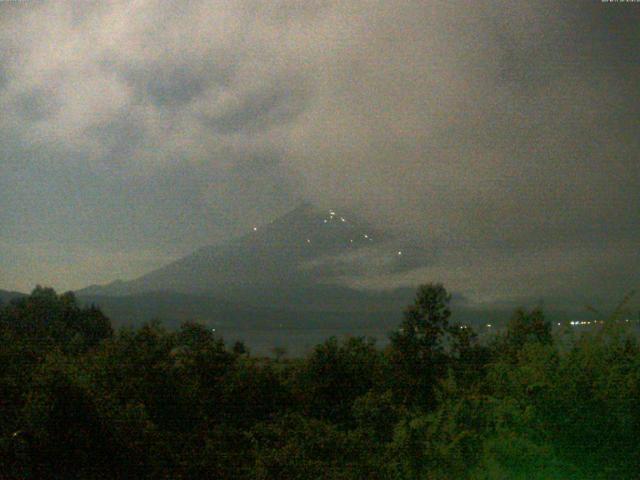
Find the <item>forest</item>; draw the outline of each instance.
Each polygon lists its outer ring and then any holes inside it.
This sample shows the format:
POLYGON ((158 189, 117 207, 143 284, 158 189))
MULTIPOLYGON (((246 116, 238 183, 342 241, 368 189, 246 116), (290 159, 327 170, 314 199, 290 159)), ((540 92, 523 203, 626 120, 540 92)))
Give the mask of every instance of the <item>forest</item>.
POLYGON ((304 358, 290 358, 281 350, 276 356, 253 356, 241 341, 229 344, 204 325, 189 322, 171 330, 154 321, 137 328, 114 328, 98 306, 81 307, 72 293, 57 294, 53 289, 38 287, 29 295, 0 306, 0 479, 96 479, 119 478, 180 479, 476 479, 640 479, 640 349, 637 339, 617 311, 589 329, 553 329, 541 309, 517 309, 506 326, 489 339, 481 342, 471 327, 451 322, 450 295, 442 284, 424 284, 417 289, 414 302, 405 309, 402 323, 389 334, 389 343, 382 349, 371 339, 358 337, 328 338, 304 358))

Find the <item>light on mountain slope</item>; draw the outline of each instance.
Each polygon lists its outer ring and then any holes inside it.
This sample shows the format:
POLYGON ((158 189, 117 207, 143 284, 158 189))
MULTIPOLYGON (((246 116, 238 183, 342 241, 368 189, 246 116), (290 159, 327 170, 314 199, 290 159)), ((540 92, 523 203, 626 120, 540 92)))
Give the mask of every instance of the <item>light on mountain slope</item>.
MULTIPOLYGON (((316 215, 321 218, 324 224, 334 224, 334 220, 339 223, 337 225, 346 224, 344 226, 338 228, 351 229, 356 226, 348 222, 346 218, 337 214, 335 209, 328 209, 329 217, 322 218, 321 213, 316 215)), ((316 242, 312 231, 310 237, 302 237, 305 244, 310 245, 316 242)), ((374 239, 367 233, 359 233, 358 237, 373 243, 374 239)), ((395 250, 391 248, 389 254, 395 257, 403 256, 404 252, 401 250, 395 250)), ((348 244, 343 244, 347 248, 357 245, 362 246, 361 242, 357 242, 351 237, 348 244)), ((259 227, 255 224, 252 228, 253 232, 257 232, 259 227)), ((273 220, 268 223, 272 224, 273 220)), ((336 230, 334 231, 338 232, 341 230, 336 230)))

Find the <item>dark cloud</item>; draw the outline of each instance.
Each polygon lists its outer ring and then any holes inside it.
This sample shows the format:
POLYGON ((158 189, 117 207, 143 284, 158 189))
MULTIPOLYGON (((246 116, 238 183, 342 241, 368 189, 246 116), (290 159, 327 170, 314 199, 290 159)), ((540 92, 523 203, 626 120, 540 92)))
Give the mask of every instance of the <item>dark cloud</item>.
POLYGON ((1 54, 0 55, 0 90, 1 90, 5 87, 9 80, 7 71, 3 64, 5 60, 3 60, 1 54))
POLYGON ((47 91, 41 88, 34 88, 31 91, 18 95, 15 101, 16 113, 26 122, 35 122, 45 120, 54 114, 58 107, 55 105, 47 91))
POLYGON ((282 126, 291 122, 304 111, 308 99, 306 90, 303 85, 288 78, 283 78, 271 85, 262 86, 256 91, 248 92, 240 97, 231 107, 215 115, 208 115, 203 119, 204 123, 218 133, 227 134, 249 131, 251 132, 262 131, 274 126, 282 126))
POLYGON ((144 123, 137 119, 129 112, 124 112, 119 115, 113 117, 104 122, 97 123, 87 128, 87 135, 96 140, 103 147, 102 160, 107 163, 120 167, 125 163, 135 161, 134 154, 136 150, 144 143, 145 134, 144 127, 144 123))
POLYGON ((133 102, 142 103, 149 101, 160 107, 173 108, 178 108, 192 101, 213 85, 227 88, 233 75, 232 66, 224 65, 215 65, 208 68, 204 65, 182 64, 149 65, 142 67, 135 64, 120 65, 114 60, 105 59, 102 64, 105 71, 115 71, 120 78, 133 89, 133 102))

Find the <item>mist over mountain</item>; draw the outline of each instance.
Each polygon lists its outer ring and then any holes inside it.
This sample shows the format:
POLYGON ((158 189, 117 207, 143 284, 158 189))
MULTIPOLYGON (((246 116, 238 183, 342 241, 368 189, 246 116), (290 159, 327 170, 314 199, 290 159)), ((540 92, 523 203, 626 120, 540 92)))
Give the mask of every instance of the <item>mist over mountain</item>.
MULTIPOLYGON (((131 281, 118 281, 102 286, 91 286, 76 292, 82 296, 121 296, 163 291, 194 295, 212 295, 230 301, 264 307, 285 307, 289 309, 321 310, 364 308, 397 307, 397 292, 381 294, 361 292, 341 284, 340 279, 375 268, 401 269, 408 255, 392 243, 393 239, 354 216, 331 209, 321 210, 308 204, 303 204, 288 213, 266 224, 257 224, 243 236, 224 243, 201 248, 187 256, 131 281)), ((402 291, 399 296, 406 298, 406 292, 402 291)))
MULTIPOLYGON (((106 285, 93 285, 76 292, 82 302, 98 304, 117 324, 138 324, 156 318, 172 326, 187 320, 199 321, 230 331, 255 328, 333 328, 374 327, 383 330, 397 324, 404 308, 412 301, 416 285, 384 290, 355 288, 351 280, 411 270, 428 263, 431 252, 427 249, 418 249, 409 242, 374 227, 350 213, 336 209, 318 207, 304 203, 280 217, 263 224, 256 223, 247 233, 229 241, 204 247, 163 267, 129 281, 119 280, 106 285)), ((517 305, 536 305, 534 300, 476 305, 457 292, 453 292, 454 321, 480 325, 503 323, 517 305)), ((548 304, 546 310, 551 318, 560 321, 586 314, 582 305, 548 304)))
POLYGON ((156 318, 170 324, 191 319, 229 328, 278 327, 298 327, 387 326, 397 323, 402 309, 412 298, 413 288, 403 288, 386 291, 369 291, 352 288, 344 282, 351 275, 361 275, 372 269, 400 270, 411 261, 411 251, 402 251, 399 241, 352 215, 333 209, 321 209, 305 203, 273 221, 255 225, 244 235, 224 243, 203 247, 185 257, 130 281, 119 280, 103 286, 95 285, 76 291, 82 302, 98 304, 118 324, 136 324, 156 318))

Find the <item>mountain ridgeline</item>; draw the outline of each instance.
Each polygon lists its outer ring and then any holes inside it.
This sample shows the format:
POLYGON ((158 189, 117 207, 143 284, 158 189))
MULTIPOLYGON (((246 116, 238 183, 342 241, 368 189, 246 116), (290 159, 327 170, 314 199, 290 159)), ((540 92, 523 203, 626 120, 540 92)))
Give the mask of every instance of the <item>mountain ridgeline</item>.
MULTIPOLYGON (((366 261, 366 252, 382 248, 392 239, 355 216, 329 209, 322 211, 308 204, 304 204, 267 224, 254 226, 244 235, 221 244, 201 248, 189 255, 131 281, 118 281, 102 286, 94 285, 75 292, 82 301, 99 303, 116 322, 137 323, 154 317, 179 321, 190 319, 249 326, 278 324, 313 325, 355 323, 378 323, 393 312, 391 323, 397 321, 397 311, 411 298, 412 288, 381 293, 357 290, 335 282, 336 277, 357 273, 366 261)), ((404 259, 401 251, 386 246, 390 268, 402 268, 404 259)))

